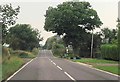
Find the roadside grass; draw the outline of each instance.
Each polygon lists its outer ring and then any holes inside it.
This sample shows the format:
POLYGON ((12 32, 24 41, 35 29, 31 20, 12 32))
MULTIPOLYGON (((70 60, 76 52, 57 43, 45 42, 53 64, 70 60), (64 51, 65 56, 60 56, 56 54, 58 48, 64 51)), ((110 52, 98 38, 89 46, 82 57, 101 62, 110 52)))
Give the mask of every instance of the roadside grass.
MULTIPOLYGON (((77 59, 77 60, 71 60, 75 62, 81 62, 81 63, 85 63, 86 64, 92 65, 94 67, 108 72, 110 72, 118 75, 119 72, 118 63, 117 61, 112 61, 112 60, 104 60, 104 59, 81 58, 81 59, 77 59)), ((120 74, 119 75, 120 75, 120 74)))
POLYGON ((80 62, 88 64, 119 64, 117 63, 119 62, 110 60, 98 59, 86 58, 80 58, 82 59, 74 60, 72 61, 79 62, 80 62))
POLYGON ((96 68, 106 71, 119 75, 120 75, 119 71, 118 66, 93 66, 96 68))
POLYGON ((16 56, 12 56, 9 60, 4 61, 2 65, 2 78, 3 80, 6 79, 17 70, 24 64, 24 61, 20 58, 16 56))
POLYGON ((4 55, 3 58, 2 62, 0 63, 2 63, 1 68, 2 72, 1 70, 0 73, 3 81, 4 80, 5 80, 16 71, 23 65, 27 62, 31 60, 31 59, 36 57, 39 51, 40 50, 34 49, 32 52, 20 50, 15 50, 15 51, 11 49, 9 49, 10 53, 10 57, 9 59, 8 55, 7 51, 8 53, 8 49, 5 48, 5 50, 3 54, 4 55))

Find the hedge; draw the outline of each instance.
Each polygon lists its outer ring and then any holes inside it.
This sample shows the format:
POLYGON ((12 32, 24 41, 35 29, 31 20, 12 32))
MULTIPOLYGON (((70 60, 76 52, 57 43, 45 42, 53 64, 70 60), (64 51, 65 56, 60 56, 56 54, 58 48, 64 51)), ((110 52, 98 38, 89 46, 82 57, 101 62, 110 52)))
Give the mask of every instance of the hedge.
POLYGON ((118 52, 118 46, 114 44, 103 44, 105 45, 101 45, 101 57, 105 59, 118 60, 119 60, 119 59, 118 55, 119 57, 118 52))

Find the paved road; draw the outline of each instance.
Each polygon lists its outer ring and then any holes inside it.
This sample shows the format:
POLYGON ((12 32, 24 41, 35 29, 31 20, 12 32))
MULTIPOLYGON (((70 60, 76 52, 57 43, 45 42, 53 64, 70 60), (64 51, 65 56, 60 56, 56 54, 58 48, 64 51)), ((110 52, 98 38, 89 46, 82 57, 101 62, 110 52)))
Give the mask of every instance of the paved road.
POLYGON ((64 59, 56 58, 52 55, 51 51, 47 50, 41 50, 39 54, 37 58, 36 58, 24 68, 13 77, 12 76, 11 80, 74 80, 72 81, 77 80, 118 80, 118 77, 116 76, 111 75, 106 73, 95 70, 83 65, 77 64, 79 63, 72 62, 68 60, 64 59))

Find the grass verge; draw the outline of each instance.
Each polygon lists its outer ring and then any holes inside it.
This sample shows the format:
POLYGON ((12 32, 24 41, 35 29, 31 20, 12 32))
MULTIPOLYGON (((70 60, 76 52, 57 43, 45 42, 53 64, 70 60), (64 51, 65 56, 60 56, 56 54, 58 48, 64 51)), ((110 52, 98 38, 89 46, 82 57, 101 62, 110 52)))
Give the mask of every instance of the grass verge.
POLYGON ((118 71, 118 66, 93 66, 96 68, 106 71, 119 75, 118 74, 120 75, 118 71))
POLYGON ((3 71, 2 75, 2 79, 6 79, 12 74, 20 68, 24 63, 24 61, 20 58, 19 58, 16 56, 12 56, 8 61, 7 59, 4 63, 3 61, 2 68, 2 73, 3 71))
POLYGON ((24 64, 33 58, 35 58, 37 55, 39 50, 37 49, 35 49, 31 52, 21 50, 17 50, 13 51, 11 48, 10 53, 10 60, 8 56, 8 55, 7 51, 8 53, 8 49, 5 48, 5 50, 3 54, 4 55, 2 63, 2 80, 5 80, 16 71, 24 64))
POLYGON ((79 62, 80 62, 88 64, 119 64, 117 63, 119 62, 110 60, 98 59, 87 58, 83 58, 78 60, 74 60, 72 61, 79 62))
POLYGON ((119 72, 118 63, 119 62, 110 60, 98 59, 85 58, 81 58, 83 59, 73 60, 75 62, 79 62, 91 65, 94 67, 99 69, 102 70, 113 73, 118 75, 119 74, 120 76, 119 72))

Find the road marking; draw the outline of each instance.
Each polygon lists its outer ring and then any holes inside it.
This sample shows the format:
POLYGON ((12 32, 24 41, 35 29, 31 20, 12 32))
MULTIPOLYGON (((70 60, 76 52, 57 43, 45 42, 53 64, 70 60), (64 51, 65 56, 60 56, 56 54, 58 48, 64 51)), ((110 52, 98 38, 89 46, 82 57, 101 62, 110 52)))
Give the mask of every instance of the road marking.
POLYGON ((52 61, 51 61, 52 63, 54 62, 52 61))
POLYGON ((115 74, 102 70, 96 68, 90 67, 88 68, 90 68, 101 72, 106 73, 110 75, 117 76, 115 77, 120 77, 119 75, 115 74))
POLYGON ((74 62, 70 60, 65 59, 68 61, 72 63, 75 63, 86 66, 87 67, 101 72, 106 73, 110 75, 111 75, 115 76, 120 77, 120 76, 119 76, 116 74, 111 73, 106 71, 95 68, 91 65, 86 64, 77 62, 74 62))
POLYGON ((56 65, 54 62, 52 63, 55 65, 56 65))
POLYGON ((48 58, 50 61, 52 60, 48 58))
POLYGON ((58 66, 57 66, 61 71, 62 69, 62 68, 58 66))
POLYGON ((75 79, 70 75, 66 72, 64 72, 71 80, 75 81, 75 79))
POLYGON ((14 77, 14 76, 24 68, 35 59, 37 58, 37 57, 33 59, 28 62, 24 65, 17 71, 7 79, 7 81, 14 77))

